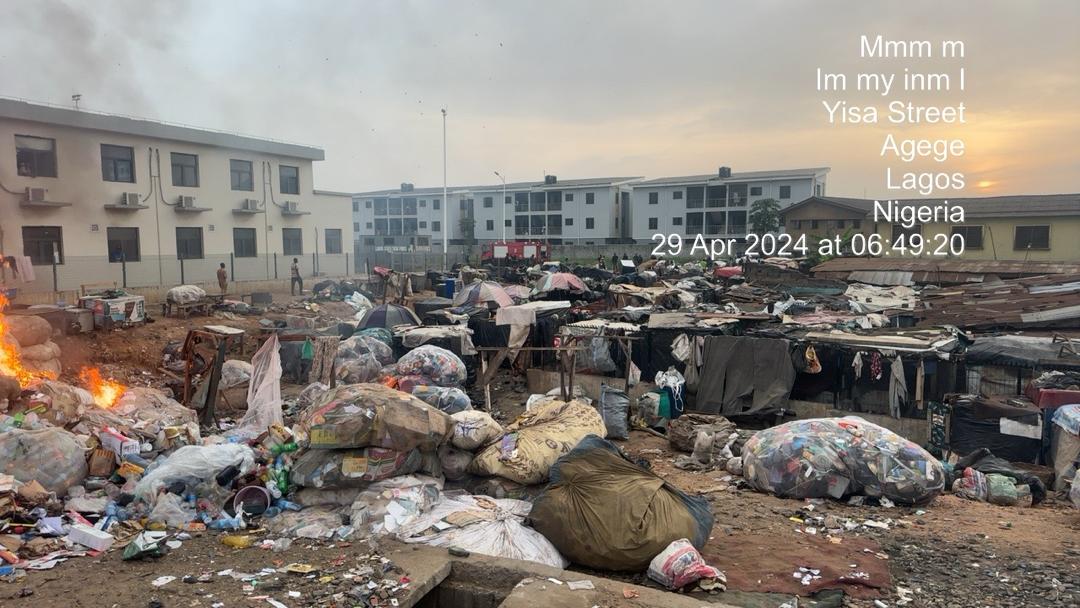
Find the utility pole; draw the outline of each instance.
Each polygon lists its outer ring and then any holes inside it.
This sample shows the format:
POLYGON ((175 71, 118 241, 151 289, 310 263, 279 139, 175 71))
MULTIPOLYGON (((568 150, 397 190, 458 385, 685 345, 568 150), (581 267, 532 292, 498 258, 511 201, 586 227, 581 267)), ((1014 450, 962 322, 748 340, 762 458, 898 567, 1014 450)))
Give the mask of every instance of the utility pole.
POLYGON ((506 179, 497 171, 493 172, 502 182, 503 187, 502 192, 503 195, 501 204, 502 210, 502 240, 504 244, 506 241, 506 208, 507 204, 506 197, 506 179))
POLYGON ((446 123, 447 111, 445 107, 441 111, 443 119, 443 223, 443 270, 445 273, 448 269, 448 244, 450 231, 450 227, 448 223, 448 215, 449 201, 447 195, 447 150, 446 123))

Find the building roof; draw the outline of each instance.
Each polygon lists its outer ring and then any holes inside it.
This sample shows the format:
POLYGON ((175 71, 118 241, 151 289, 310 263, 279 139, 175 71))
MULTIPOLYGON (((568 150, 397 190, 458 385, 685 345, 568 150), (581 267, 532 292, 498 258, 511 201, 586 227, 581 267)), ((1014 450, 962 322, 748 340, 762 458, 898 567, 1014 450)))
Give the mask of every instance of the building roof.
MULTIPOLYGON (((1039 195, 1014 195, 990 197, 971 197, 938 199, 910 199, 894 200, 898 206, 907 206, 938 204, 947 201, 950 205, 963 207, 966 218, 1024 217, 1080 215, 1080 194, 1041 194, 1039 195)), ((814 196, 792 205, 780 211, 781 217, 799 208, 813 204, 826 204, 866 214, 872 213, 875 200, 839 197, 818 197, 814 196)))
MULTIPOLYGON (((605 187, 627 183, 642 179, 639 177, 598 177, 578 179, 557 180, 555 184, 547 184, 543 181, 515 182, 506 184, 505 188, 509 191, 532 190, 554 190, 603 186, 605 187)), ((448 186, 447 193, 501 191, 505 186, 500 182, 495 184, 464 186, 448 186)), ((362 192, 354 194, 359 197, 386 196, 406 193, 401 191, 400 188, 362 192)), ((427 187, 425 188, 415 188, 407 194, 413 195, 433 195, 442 193, 443 187, 427 187)))
POLYGON ((223 148, 252 151, 286 157, 313 160, 324 160, 325 156, 323 149, 310 146, 244 135, 138 118, 38 104, 20 100, 0 98, 0 118, 5 118, 107 132, 127 134, 150 138, 193 143, 223 148))
POLYGON ((665 177, 642 181, 635 186, 651 186, 674 185, 686 183, 701 183, 705 182, 722 183, 745 181, 810 177, 829 172, 829 167, 806 168, 762 171, 734 172, 727 178, 720 178, 717 173, 700 175, 665 177))

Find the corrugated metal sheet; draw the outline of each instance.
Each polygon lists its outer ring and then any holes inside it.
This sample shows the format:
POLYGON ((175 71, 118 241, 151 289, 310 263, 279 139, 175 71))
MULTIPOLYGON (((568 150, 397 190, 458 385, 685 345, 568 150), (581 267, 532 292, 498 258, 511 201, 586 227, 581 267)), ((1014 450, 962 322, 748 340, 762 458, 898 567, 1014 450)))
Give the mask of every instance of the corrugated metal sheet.
POLYGON ((1063 262, 989 260, 935 259, 860 258, 852 257, 841 257, 829 260, 813 268, 812 272, 816 274, 820 272, 834 273, 860 271, 900 271, 940 273, 993 274, 1000 276, 1031 276, 1049 274, 1080 274, 1080 264, 1063 262))

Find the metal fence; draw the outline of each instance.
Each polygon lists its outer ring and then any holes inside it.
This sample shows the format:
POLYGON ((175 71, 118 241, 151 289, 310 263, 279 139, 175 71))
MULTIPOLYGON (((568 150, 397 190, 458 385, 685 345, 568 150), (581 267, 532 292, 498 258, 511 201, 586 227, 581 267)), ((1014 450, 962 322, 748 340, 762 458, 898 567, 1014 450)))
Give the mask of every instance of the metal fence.
POLYGON ((309 279, 324 276, 347 276, 355 273, 356 269, 351 254, 315 254, 297 255, 267 254, 250 257, 238 257, 231 253, 207 254, 200 258, 181 259, 175 256, 142 256, 137 260, 113 259, 103 256, 64 256, 61 264, 33 265, 34 280, 26 283, 22 277, 16 277, 11 269, 4 269, 2 280, 5 287, 29 293, 76 291, 85 285, 90 286, 114 285, 127 288, 170 286, 188 283, 217 283, 217 269, 224 263, 229 281, 289 280, 292 262, 295 257, 302 279, 307 283, 309 279))

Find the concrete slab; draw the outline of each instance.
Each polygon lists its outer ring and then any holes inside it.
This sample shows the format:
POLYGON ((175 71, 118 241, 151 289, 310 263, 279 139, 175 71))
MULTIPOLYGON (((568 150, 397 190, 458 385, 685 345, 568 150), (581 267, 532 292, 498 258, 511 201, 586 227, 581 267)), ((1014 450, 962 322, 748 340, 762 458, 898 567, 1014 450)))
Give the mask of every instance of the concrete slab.
POLYGON ((547 579, 526 579, 501 603, 500 608, 529 608, 537 606, 548 608, 591 608, 595 606, 621 606, 677 608, 710 608, 723 607, 734 608, 729 604, 711 601, 722 596, 710 596, 708 601, 677 594, 596 577, 586 577, 567 572, 570 576, 560 584, 547 579), (595 590, 571 590, 566 582, 571 581, 588 580, 593 582, 595 590))

